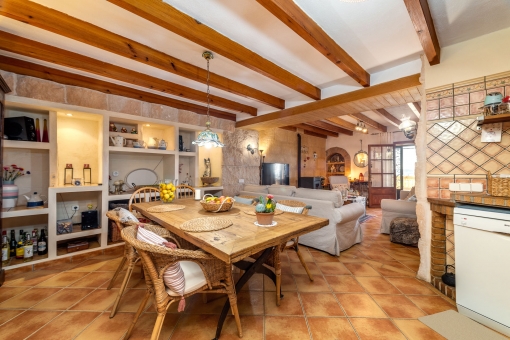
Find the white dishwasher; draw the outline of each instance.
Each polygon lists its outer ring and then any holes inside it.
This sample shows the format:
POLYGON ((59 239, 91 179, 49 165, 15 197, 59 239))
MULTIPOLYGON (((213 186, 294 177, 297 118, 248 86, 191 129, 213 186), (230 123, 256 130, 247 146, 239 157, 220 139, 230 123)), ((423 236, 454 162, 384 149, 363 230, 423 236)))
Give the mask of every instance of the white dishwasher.
POLYGON ((455 269, 456 277, 456 301, 459 312, 505 335, 510 336, 510 210, 505 209, 468 205, 462 205, 454 208, 455 269))

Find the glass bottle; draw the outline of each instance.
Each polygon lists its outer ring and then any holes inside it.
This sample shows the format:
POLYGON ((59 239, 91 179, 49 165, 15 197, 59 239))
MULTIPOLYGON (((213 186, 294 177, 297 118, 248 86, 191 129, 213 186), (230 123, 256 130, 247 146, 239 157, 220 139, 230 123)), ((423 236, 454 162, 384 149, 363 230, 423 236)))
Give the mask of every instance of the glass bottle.
POLYGON ((24 248, 24 253, 23 258, 24 256, 24 262, 28 262, 33 260, 33 254, 34 256, 33 249, 33 244, 31 236, 28 232, 26 234, 24 248))
POLYGON ((4 230, 2 233, 2 251, 1 249, 2 257, 2 264, 6 265, 9 263, 10 257, 10 251, 9 242, 6 231, 4 230))
POLYGON ((38 255, 43 255, 47 254, 47 239, 45 233, 45 229, 42 229, 38 240, 38 255))
POLYGON ((24 245, 23 236, 20 236, 20 238, 18 242, 17 241, 16 250, 16 259, 23 259, 24 257, 24 245))
POLYGON ((16 247, 17 243, 15 237, 15 231, 13 230, 11 230, 10 248, 10 257, 13 258, 16 256, 16 247))
POLYGON ((44 119, 43 122, 43 133, 42 142, 49 142, 48 134, 47 119, 44 119))
POLYGON ((37 254, 36 253, 38 250, 37 246, 38 238, 38 230, 39 229, 35 228, 34 229, 32 232, 32 236, 33 250, 33 254, 37 254))

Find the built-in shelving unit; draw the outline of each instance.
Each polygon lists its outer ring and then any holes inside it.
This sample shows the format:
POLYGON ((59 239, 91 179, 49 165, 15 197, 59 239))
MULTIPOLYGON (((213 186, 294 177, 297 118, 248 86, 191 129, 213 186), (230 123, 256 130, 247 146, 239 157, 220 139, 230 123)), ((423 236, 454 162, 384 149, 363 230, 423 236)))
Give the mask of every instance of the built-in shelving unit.
POLYGON ((133 190, 117 195, 112 194, 114 181, 124 179, 128 173, 136 169, 145 168, 155 172, 160 180, 181 183, 187 179, 204 194, 222 195, 221 181, 212 186, 202 186, 200 179, 204 171, 204 158, 211 158, 213 175, 221 178, 222 150, 199 149, 191 143, 204 127, 112 112, 6 95, 6 117, 26 116, 40 120, 41 130, 44 119, 48 122, 49 143, 11 140, 3 140, 4 164, 15 164, 31 171, 30 175, 21 177, 14 182, 19 188, 17 207, 0 211, 4 228, 10 238, 10 230, 14 230, 18 240, 20 231, 29 232, 35 229, 46 229, 48 240, 48 255, 36 256, 29 262, 13 259, 3 268, 8 269, 89 252, 98 249, 119 246, 122 242, 108 242, 108 220, 105 214, 111 201, 127 200, 131 197, 133 190), (92 183, 78 186, 66 184, 64 180, 66 164, 73 164, 73 178, 83 178, 84 164, 90 164, 92 183), (90 205, 98 212, 98 229, 81 230, 81 213, 88 210, 90 205), (26 208, 26 200, 23 195, 29 196, 35 191, 45 196, 47 203, 41 208, 26 208), (90 243, 88 249, 67 253, 67 242, 86 240, 90 243), (57 234, 57 221, 70 220, 73 224, 73 232, 65 234, 57 234), (121 136, 130 141, 123 147, 114 146, 110 137, 121 136), (147 148, 162 140, 166 142, 166 150, 147 148), (132 148, 135 141, 144 141, 145 148, 132 148), (179 151, 179 136, 182 136, 184 151, 179 151), (109 131, 112 122, 119 131, 109 131), (122 127, 127 129, 127 133, 119 132, 122 127), (79 206, 75 213, 72 206, 79 206), (133 127, 138 133, 130 133, 133 127))
POLYGON ((488 116, 481 116, 477 117, 477 125, 479 126, 484 124, 488 124, 504 122, 510 122, 510 113, 506 113, 508 114, 503 114, 488 116))

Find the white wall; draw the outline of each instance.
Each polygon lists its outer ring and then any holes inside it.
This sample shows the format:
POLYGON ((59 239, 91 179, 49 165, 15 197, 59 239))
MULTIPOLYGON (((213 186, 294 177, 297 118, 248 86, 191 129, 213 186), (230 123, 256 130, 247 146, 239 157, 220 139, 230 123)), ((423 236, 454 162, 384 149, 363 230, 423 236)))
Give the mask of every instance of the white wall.
POLYGON ((431 66, 426 62, 425 69, 425 88, 429 89, 450 84, 455 82, 459 82, 503 72, 510 70, 510 28, 501 30, 466 41, 441 49, 441 57, 440 64, 431 66))

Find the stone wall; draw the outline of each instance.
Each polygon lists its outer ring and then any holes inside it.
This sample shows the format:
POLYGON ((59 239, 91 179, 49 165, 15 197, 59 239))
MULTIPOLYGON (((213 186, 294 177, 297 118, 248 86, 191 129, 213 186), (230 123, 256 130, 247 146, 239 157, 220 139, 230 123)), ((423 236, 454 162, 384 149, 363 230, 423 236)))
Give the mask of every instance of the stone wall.
MULTIPOLYGON (((7 72, 0 70, 0 73, 12 91, 9 95, 25 97, 59 103, 79 106, 87 108, 111 111, 137 116, 159 119, 167 121, 177 122, 205 127, 206 116, 185 110, 181 110, 163 105, 150 103, 121 96, 114 95, 75 86, 65 85, 50 81, 33 77, 20 75, 11 72, 7 72)), ((211 127, 214 128, 232 132, 235 128, 235 122, 214 117, 211 117, 211 127)))

